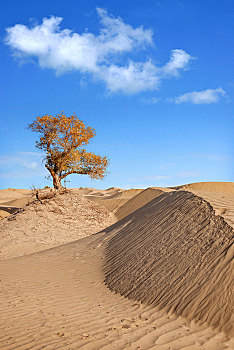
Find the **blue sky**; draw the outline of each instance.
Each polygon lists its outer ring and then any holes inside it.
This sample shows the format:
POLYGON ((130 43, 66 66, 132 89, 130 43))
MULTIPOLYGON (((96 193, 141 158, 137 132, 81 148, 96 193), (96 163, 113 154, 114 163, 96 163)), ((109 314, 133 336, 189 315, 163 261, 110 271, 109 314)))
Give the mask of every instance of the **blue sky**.
POLYGON ((35 147, 36 135, 25 128, 38 115, 50 114, 55 115, 63 111, 68 115, 74 113, 87 124, 95 128, 97 135, 87 148, 98 154, 107 155, 110 160, 109 173, 103 180, 91 180, 86 176, 73 175, 68 177, 67 187, 91 186, 99 188, 118 187, 126 188, 156 186, 170 186, 199 181, 234 181, 233 131, 234 123, 233 107, 234 91, 233 67, 234 5, 232 0, 215 1, 185 0, 106 1, 78 0, 60 1, 10 0, 1 5, 0 47, 1 79, 0 95, 1 137, 0 160, 0 188, 29 188, 33 186, 41 187, 51 184, 42 163, 43 156, 35 147))

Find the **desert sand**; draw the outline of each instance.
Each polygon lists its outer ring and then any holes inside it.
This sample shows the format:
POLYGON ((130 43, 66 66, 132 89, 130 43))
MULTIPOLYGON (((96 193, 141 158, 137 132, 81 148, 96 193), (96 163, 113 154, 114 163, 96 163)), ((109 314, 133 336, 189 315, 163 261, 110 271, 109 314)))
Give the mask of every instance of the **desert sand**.
POLYGON ((116 221, 115 216, 106 209, 87 199, 83 196, 76 193, 72 192, 63 194, 42 202, 36 201, 19 210, 5 220, 2 221, 0 225, 1 234, 0 249, 0 260, 24 255, 47 249, 79 239, 90 235, 103 229, 116 221))
MULTIPOLYGON (((205 349, 234 349, 233 326, 233 248, 234 200, 233 183, 199 183, 171 189, 151 188, 144 190, 125 190, 114 188, 103 191, 92 189, 73 189, 69 194, 46 201, 29 204, 20 211, 1 220, 0 231, 5 240, 1 245, 0 277, 1 281, 1 314, 0 339, 1 349, 142 349, 205 349), (39 244, 35 253, 34 244, 39 244), (20 249, 15 249, 20 242, 20 249)), ((30 195, 10 189, 0 191, 1 205, 30 195), (18 193, 15 197, 6 191, 18 193)))

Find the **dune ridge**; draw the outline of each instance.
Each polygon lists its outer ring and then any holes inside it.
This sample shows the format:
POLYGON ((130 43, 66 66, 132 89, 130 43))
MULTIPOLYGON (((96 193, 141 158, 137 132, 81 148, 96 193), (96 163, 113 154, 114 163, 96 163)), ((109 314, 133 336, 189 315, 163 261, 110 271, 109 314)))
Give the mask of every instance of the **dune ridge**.
MULTIPOLYGON (((143 191, 142 189, 119 190, 117 191, 114 189, 108 189, 110 190, 92 192, 85 195, 90 200, 95 202, 105 207, 111 212, 115 214, 118 209, 135 196, 143 191)), ((119 219, 116 215, 115 216, 119 219)))
POLYGON ((203 199, 189 192, 183 191, 175 191, 161 195, 133 213, 118 222, 108 229, 107 238, 105 272, 105 282, 110 289, 127 297, 162 308, 167 312, 182 316, 200 323, 206 323, 210 326, 233 336, 233 307, 234 303, 232 291, 233 251, 233 229, 226 223, 222 217, 216 215, 211 205, 203 199), (112 230, 115 234, 111 235, 112 230))
POLYGON ((209 202, 212 206, 215 211, 216 215, 222 216, 228 224, 234 228, 234 182, 202 182, 198 183, 195 183, 179 186, 174 189, 183 189, 203 198, 209 202))
POLYGON ((197 183, 192 183, 174 187, 172 187, 172 189, 181 190, 199 190, 207 192, 212 192, 234 194, 234 182, 199 182, 197 183))
POLYGON ((0 219, 9 216, 9 213, 13 213, 17 211, 18 209, 23 207, 28 204, 33 202, 35 199, 35 195, 34 195, 32 190, 22 189, 16 189, 10 188, 8 189, 0 190, 0 219))
POLYGON ((115 216, 120 220, 121 219, 127 216, 135 211, 149 202, 153 199, 165 192, 169 192, 173 191, 171 189, 161 188, 154 188, 150 187, 137 193, 135 196, 119 207, 114 211, 115 216))

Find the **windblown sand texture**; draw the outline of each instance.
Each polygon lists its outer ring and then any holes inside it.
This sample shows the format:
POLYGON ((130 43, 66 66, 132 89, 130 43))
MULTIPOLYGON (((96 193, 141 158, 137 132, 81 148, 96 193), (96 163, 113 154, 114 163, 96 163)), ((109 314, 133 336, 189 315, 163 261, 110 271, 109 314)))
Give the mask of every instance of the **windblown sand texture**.
POLYGON ((174 189, 185 190, 199 190, 204 192, 208 192, 223 193, 234 194, 234 182, 200 182, 198 183, 193 183, 174 187, 174 189))
MULTIPOLYGON (((66 244, 65 234, 74 239, 81 236, 86 229, 86 234, 91 234, 90 227, 98 227, 97 218, 107 226, 116 220, 105 208, 88 200, 87 196, 108 198, 120 195, 124 190, 116 188, 105 190, 85 189, 75 190, 67 196, 55 198, 47 202, 30 204, 25 210, 16 215, 10 216, 13 220, 4 219, 2 223, 8 222, 8 228, 15 228, 18 222, 18 229, 11 238, 13 242, 22 238, 21 254, 25 254, 28 238, 20 230, 23 226, 34 239, 48 239, 51 228, 53 241, 61 246, 28 255, 1 261, 0 268, 0 310, 2 321, 0 325, 0 350, 26 349, 93 350, 99 349, 110 350, 147 350, 234 350, 234 344, 231 314, 233 306, 233 299, 231 279, 233 230, 221 217, 214 214, 229 213, 229 219, 234 221, 234 201, 227 197, 229 193, 206 191, 206 196, 212 197, 215 211, 205 200, 189 192, 169 189, 140 190, 133 197, 137 210, 131 213, 126 210, 124 218, 99 233, 66 244), (111 290, 120 292, 128 298, 112 292, 111 290), (46 225, 47 231, 38 229, 46 225), (31 220, 37 222, 33 229, 31 220), (137 199, 142 194, 142 202, 137 199)), ((45 249, 45 245, 39 246, 36 241, 38 250, 45 249)), ((10 246, 6 240, 10 252, 14 245, 10 246)))
POLYGON ((119 220, 123 218, 132 213, 149 202, 153 199, 161 195, 162 193, 167 192, 171 192, 172 190, 164 188, 147 188, 146 190, 142 190, 141 192, 137 194, 124 204, 122 206, 118 207, 116 211, 115 210, 115 215, 118 219, 119 220))
POLYGON ((194 191, 191 192, 198 196, 201 196, 211 204, 215 211, 216 215, 219 215, 223 217, 228 224, 234 228, 234 194, 230 194, 226 193, 197 191, 192 190, 194 191))
POLYGON ((232 276, 233 266, 233 229, 220 217, 216 216, 211 206, 201 198, 184 191, 177 191, 166 193, 156 198, 134 213, 113 226, 124 225, 107 243, 105 268, 106 274, 106 282, 109 288, 127 297, 158 306, 166 311, 181 315, 190 320, 204 322, 229 334, 233 334, 233 305, 234 305, 232 276))
POLYGON ((220 215, 224 218, 226 222, 234 228, 234 183, 212 182, 206 182, 202 183, 195 183, 182 186, 178 187, 191 192, 198 196, 200 196, 207 200, 211 204, 215 211, 216 215, 220 215))
POLYGON ((2 294, 0 302, 0 309, 2 320, 0 328, 0 338, 1 350, 9 350, 18 349, 23 350, 40 349, 53 350, 58 349, 71 350, 119 350, 124 349, 144 350, 148 349, 161 350, 181 349, 192 350, 233 350, 234 342, 229 337, 221 333, 215 333, 208 327, 187 323, 185 319, 170 315, 136 301, 127 299, 110 291, 103 283, 104 276, 102 270, 104 258, 104 247, 95 245, 97 234, 75 242, 28 256, 2 261, 0 273, 2 294))

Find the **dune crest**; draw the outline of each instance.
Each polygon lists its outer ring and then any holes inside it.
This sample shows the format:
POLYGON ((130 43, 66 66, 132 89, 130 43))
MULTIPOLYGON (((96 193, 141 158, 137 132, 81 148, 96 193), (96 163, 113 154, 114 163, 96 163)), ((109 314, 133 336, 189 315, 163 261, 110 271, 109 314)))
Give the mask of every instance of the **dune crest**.
POLYGON ((171 188, 178 190, 189 190, 187 191, 194 190, 198 190, 207 192, 226 193, 230 194, 234 194, 234 182, 200 182, 196 183, 192 183, 174 187, 171 188))
POLYGON ((108 229, 107 239, 105 270, 106 274, 105 281, 109 288, 125 296, 154 306, 158 306, 166 311, 181 315, 189 320, 194 320, 200 323, 205 323, 228 334, 233 334, 233 327, 232 310, 234 304, 232 291, 233 247, 233 230, 220 216, 216 216, 212 206, 203 199, 185 191, 174 191, 161 195, 108 229), (110 234, 114 229, 115 235, 110 234))
POLYGON ((123 218, 132 213, 152 200, 160 195, 165 192, 171 192, 171 188, 170 190, 165 188, 155 188, 151 187, 144 190, 142 190, 138 193, 132 198, 114 211, 115 214, 118 219, 119 220, 123 218))

